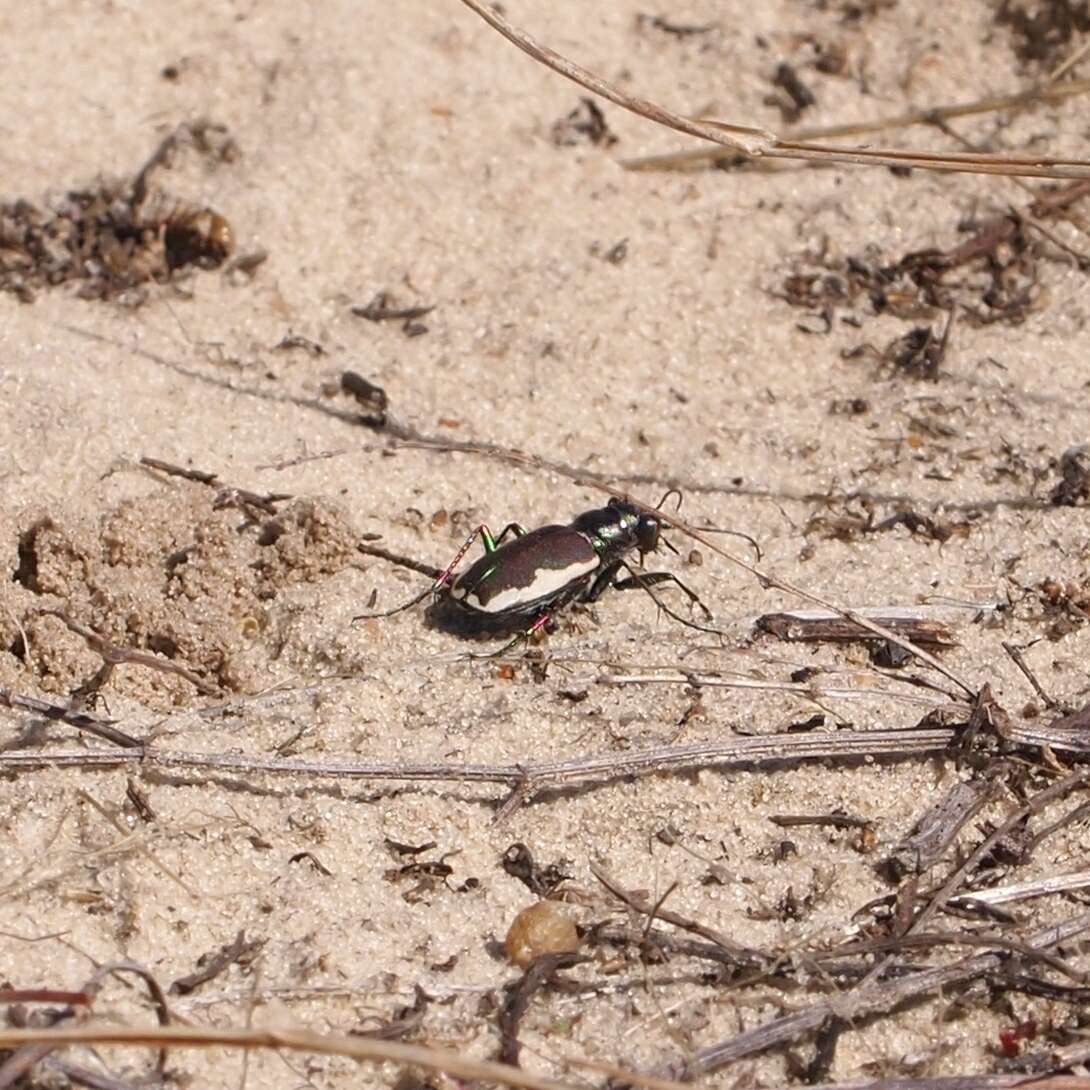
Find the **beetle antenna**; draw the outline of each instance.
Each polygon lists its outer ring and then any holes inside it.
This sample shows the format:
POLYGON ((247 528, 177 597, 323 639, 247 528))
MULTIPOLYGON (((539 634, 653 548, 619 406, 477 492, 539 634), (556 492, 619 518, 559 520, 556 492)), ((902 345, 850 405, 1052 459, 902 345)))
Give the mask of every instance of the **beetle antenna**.
POLYGON ((683 499, 683 494, 678 488, 671 488, 665 492, 654 510, 660 511, 669 497, 673 495, 677 497, 677 501, 675 509, 675 513, 680 511, 683 499))
POLYGON ((752 536, 744 532, 735 530, 710 526, 695 526, 694 529, 702 533, 710 533, 727 535, 739 538, 747 542, 752 548, 759 562, 762 558, 762 552, 758 543, 752 536))
POLYGON ((708 533, 718 533, 738 537, 747 542, 753 550, 758 562, 764 557, 757 541, 750 535, 743 532, 716 527, 691 527, 667 514, 660 513, 662 505, 671 494, 682 495, 678 489, 670 489, 664 496, 657 508, 652 509, 626 493, 619 493, 606 486, 597 485, 593 482, 582 482, 593 487, 597 487, 611 495, 615 499, 620 499, 648 513, 659 513, 663 522, 683 533, 703 532, 708 533))

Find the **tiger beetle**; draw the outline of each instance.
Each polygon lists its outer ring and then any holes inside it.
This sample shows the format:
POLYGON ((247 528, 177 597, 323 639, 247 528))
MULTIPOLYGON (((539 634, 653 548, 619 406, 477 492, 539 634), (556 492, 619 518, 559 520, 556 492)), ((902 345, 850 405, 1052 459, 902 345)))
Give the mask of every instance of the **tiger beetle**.
POLYGON ((667 614, 689 627, 704 628, 666 608, 649 587, 668 582, 676 584, 710 621, 712 616, 696 594, 675 575, 667 572, 638 573, 629 566, 627 556, 635 551, 642 558, 662 545, 676 552, 660 534, 663 520, 653 511, 613 497, 605 507, 583 512, 567 525, 547 525, 531 531, 513 522, 495 537, 483 523, 467 539, 449 565, 425 591, 403 605, 384 612, 360 615, 353 620, 387 617, 408 610, 433 594, 438 618, 472 634, 519 630, 512 640, 485 658, 501 654, 547 625, 555 613, 572 602, 594 602, 608 589, 643 588, 667 614), (462 572, 454 571, 479 534, 486 552, 462 572), (627 578, 617 578, 622 568, 630 574, 627 578))

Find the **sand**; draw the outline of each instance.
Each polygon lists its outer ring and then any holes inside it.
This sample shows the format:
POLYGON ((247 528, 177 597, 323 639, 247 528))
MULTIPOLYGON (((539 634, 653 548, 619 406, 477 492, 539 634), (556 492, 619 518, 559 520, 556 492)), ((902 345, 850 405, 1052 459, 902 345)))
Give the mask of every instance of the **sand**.
MULTIPOLYGON (((707 602, 724 636, 683 628, 637 591, 564 613, 534 660, 464 661, 462 652, 488 650, 427 626, 420 611, 353 625, 371 597, 387 608, 423 589, 426 577, 356 550, 360 540, 442 568, 475 524, 564 522, 606 498, 563 474, 481 456, 405 447, 353 420, 361 408, 336 388, 348 368, 386 389, 392 419, 429 437, 498 444, 612 479, 650 505, 677 485, 690 522, 746 532, 760 544, 765 569, 841 605, 926 607, 957 630, 942 663, 976 688, 987 683, 1016 720, 1046 710, 1000 645, 1017 644, 1051 696, 1078 707, 1088 690, 1086 507, 1053 504, 1060 455, 1089 436, 1086 276, 1070 256, 1033 234, 1018 320, 972 321, 990 280, 981 263, 954 274, 957 320, 935 378, 878 358, 892 340, 945 315, 876 314, 865 291, 834 306, 829 322, 784 300, 786 279, 962 243, 965 226, 1031 200, 1012 181, 857 169, 625 173, 620 159, 690 147, 679 137, 605 104, 609 141, 558 144, 553 126, 580 106, 580 91, 519 54, 458 3, 182 3, 13 4, 0 13, 2 197, 47 205, 72 188, 132 174, 176 125, 202 117, 223 126, 238 149, 226 157, 184 145, 155 178, 173 197, 229 219, 239 253, 268 252, 253 271, 187 269, 131 298, 81 299, 74 283, 0 299, 0 686, 58 704, 97 671, 102 659, 53 612, 195 673, 204 685, 128 662, 117 666, 90 711, 165 749, 299 759, 507 764, 777 732, 823 714, 822 730, 912 727, 927 709, 892 697, 816 702, 796 693, 603 682, 680 668, 781 682, 809 667, 844 685, 876 684, 865 646, 785 645, 750 635, 757 614, 803 605, 677 533, 659 557, 707 602), (352 313, 384 290, 398 307, 432 306, 419 333, 352 313), (140 467, 144 456, 217 475, 215 487, 140 467), (230 502, 224 487, 287 495, 269 510, 230 502), (901 511, 928 517, 939 527, 860 531, 901 511)), ((0 779, 0 979, 16 987, 79 988, 101 964, 131 958, 168 986, 240 933, 263 944, 216 978, 170 1001, 179 1018, 217 1027, 253 1023, 367 1032, 428 996, 410 1039, 493 1058, 500 989, 519 975, 497 948, 515 914, 537 898, 499 865, 507 847, 523 841, 542 864, 567 861, 570 912, 580 925, 627 918, 594 877, 592 866, 753 948, 796 950, 850 936, 856 910, 893 890, 874 865, 931 801, 971 771, 940 759, 628 778, 534 800, 497 826, 502 785, 357 782, 191 770, 35 768, 0 779), (874 838, 825 825, 781 830, 769 816, 837 810, 871 821, 874 838), (447 872, 396 874, 412 861, 442 862, 447 872), (151 808, 143 818, 126 790, 131 777, 151 808), (435 848, 408 856, 388 842, 435 848)), ((865 120, 1026 87, 1043 69, 1019 57, 992 4, 693 3, 658 15, 709 31, 684 36, 638 20, 643 3, 568 3, 504 5, 509 17, 606 78, 686 113, 786 127, 771 84, 777 63, 790 61, 817 97, 802 124, 865 120), (845 68, 830 75, 814 63, 840 47, 845 68)), ((566 1057, 592 1055, 645 1070, 817 999, 823 985, 715 987, 688 961, 645 967, 629 952, 598 950, 571 974, 599 991, 537 996, 522 1027, 524 1066, 558 1076, 566 1057)), ((1030 1016, 1056 1041, 1070 1008, 1019 994, 992 1005, 974 991, 961 1009, 946 996, 844 1034, 827 1078, 996 1071, 998 1029, 1030 1016)), ((1001 149, 1086 155, 1086 112, 1078 100, 956 124, 963 137, 1001 149)), ((250 1058, 249 1085, 391 1085, 396 1071, 270 1052, 250 1058)), ((109 749, 109 743, 24 712, 3 712, 0 754, 109 749)), ((1012 881, 1078 869, 1085 861, 1085 822, 1049 840, 1012 881)), ((170 1068, 208 1087, 239 1085, 238 1053, 173 1053, 170 1068)), ((104 1019, 152 1021, 142 989, 109 980, 95 1006, 104 1019)), ((718 1079, 774 1084, 794 1077, 782 1051, 740 1061, 718 1079)), ((1053 897, 1015 909, 1028 927, 1076 911, 1053 897)), ((1004 793, 967 828, 969 846, 1016 804, 1004 793)), ((151 1061, 140 1051, 107 1051, 109 1068, 131 1078, 151 1061)), ((896 141, 916 147, 955 146, 935 130, 911 130, 896 141)), ((1049 229, 1085 253, 1085 235, 1053 219, 1049 229)), ((714 540, 751 559, 744 541, 714 540)))

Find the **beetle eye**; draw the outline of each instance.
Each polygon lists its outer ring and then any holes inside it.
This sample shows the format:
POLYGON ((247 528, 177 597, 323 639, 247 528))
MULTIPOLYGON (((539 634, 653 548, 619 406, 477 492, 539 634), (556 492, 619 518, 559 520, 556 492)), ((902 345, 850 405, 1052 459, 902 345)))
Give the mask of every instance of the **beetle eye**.
POLYGON ((643 553, 652 552, 656 550, 658 544, 660 527, 658 520, 647 516, 641 516, 636 528, 636 534, 639 551, 643 553))

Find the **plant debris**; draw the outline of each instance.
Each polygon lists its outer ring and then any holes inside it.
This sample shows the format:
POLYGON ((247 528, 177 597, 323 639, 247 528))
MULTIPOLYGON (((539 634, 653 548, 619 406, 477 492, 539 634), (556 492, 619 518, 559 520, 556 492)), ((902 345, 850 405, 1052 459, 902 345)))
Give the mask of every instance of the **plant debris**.
POLYGON ((572 877, 569 867, 571 862, 563 859, 554 863, 543 865, 536 863, 530 850, 525 844, 519 842, 513 844, 505 851, 501 861, 501 866, 507 874, 519 880, 538 897, 545 898, 551 894, 564 882, 572 877))
POLYGON ((429 327, 419 320, 435 309, 435 305, 422 305, 400 306, 395 305, 392 294, 386 291, 380 291, 366 304, 351 306, 351 313, 368 321, 375 322, 398 321, 402 322, 402 329, 406 336, 413 337, 426 333, 429 327))
POLYGON ((555 122, 552 127, 552 142, 559 147, 568 147, 586 143, 600 147, 609 147, 617 143, 618 139, 609 127, 602 110, 594 99, 586 96, 580 98, 579 104, 563 118, 555 122))
POLYGON ((1090 4, 1085 0, 1002 0, 995 15, 996 24, 1010 27, 1012 49, 1021 62, 1051 69, 1063 58, 1073 38, 1090 30, 1090 4))
MULTIPOLYGON (((754 621, 754 633, 771 635, 785 642, 817 642, 882 641, 884 637, 865 628, 860 624, 828 611, 813 610, 763 614, 754 621)), ((879 611, 867 611, 867 619, 888 629, 901 637, 920 643, 938 646, 953 646, 956 642, 949 626, 943 622, 921 616, 913 616, 902 613, 883 613, 879 611)))
POLYGON ((1069 449, 1062 455, 1059 464, 1061 479, 1051 493, 1050 502, 1057 506, 1074 506, 1090 500, 1090 445, 1083 444, 1069 449))
MULTIPOLYGON (((854 324, 859 324, 859 308, 916 322, 955 312, 971 325, 1019 325, 1042 304, 1040 264, 1055 252, 1030 231, 1031 224, 1057 215, 1090 193, 1087 183, 1076 182, 1038 196, 1023 212, 1005 211, 981 222, 968 218, 957 229, 970 234, 966 241, 946 249, 931 248, 911 251, 890 262, 872 247, 857 255, 841 256, 824 241, 819 251, 798 255, 775 293, 790 305, 810 311, 826 328, 806 331, 828 333, 838 312, 854 324)), ((903 343, 894 342, 887 351, 891 364, 915 370, 921 377, 932 377, 936 366, 924 351, 935 338, 922 328, 911 331, 903 343)))
POLYGON ((179 126, 163 142, 135 176, 124 180, 101 180, 86 188, 70 190, 50 207, 44 209, 23 198, 0 204, 0 290, 11 292, 24 302, 32 302, 38 290, 75 282, 79 298, 104 300, 117 298, 136 306, 146 299, 143 287, 150 282, 168 283, 177 271, 189 266, 210 269, 220 266, 234 250, 234 232, 228 220, 211 208, 198 206, 151 187, 151 178, 184 143, 220 161, 233 161, 239 151, 224 127, 204 121, 179 126))
POLYGON ((687 24, 676 22, 666 16, 641 13, 636 16, 636 24, 638 29, 652 29, 681 39, 696 36, 707 34, 717 29, 717 24, 687 24))
POLYGON ((342 373, 340 387, 343 392, 353 397, 370 413, 377 417, 385 419, 385 414, 388 407, 388 397, 386 391, 380 386, 376 385, 354 371, 347 370, 342 373))
POLYGON ((795 123, 806 109, 816 104, 816 97, 791 65, 782 61, 777 67, 772 82, 777 91, 764 99, 766 104, 778 107, 785 122, 791 124, 795 123))
POLYGON ((185 995, 191 993, 202 985, 214 979, 234 964, 249 965, 265 945, 266 939, 247 940, 244 931, 240 930, 233 941, 212 952, 201 955, 197 962, 197 969, 192 973, 173 982, 169 990, 172 995, 185 995))
POLYGON ((965 537, 969 535, 972 525, 970 521, 945 521, 911 510, 898 511, 883 519, 878 519, 872 503, 864 496, 862 504, 863 510, 860 514, 846 506, 838 511, 827 510, 818 512, 811 516, 806 525, 806 534, 820 534, 835 540, 850 541, 864 535, 888 532, 903 526, 914 536, 923 540, 943 543, 955 537, 965 537))

